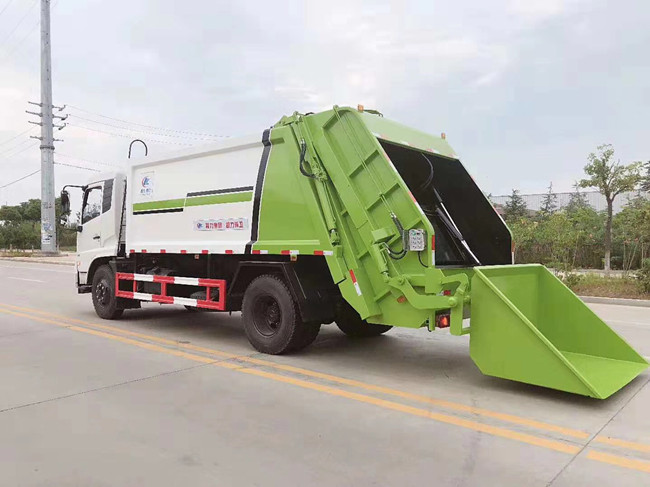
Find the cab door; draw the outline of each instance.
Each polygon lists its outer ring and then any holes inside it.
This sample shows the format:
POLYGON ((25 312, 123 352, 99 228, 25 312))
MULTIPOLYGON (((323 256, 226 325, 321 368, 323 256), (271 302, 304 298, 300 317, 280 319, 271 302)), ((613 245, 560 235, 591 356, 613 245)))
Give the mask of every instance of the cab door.
POLYGON ((104 182, 98 182, 92 184, 87 187, 84 193, 81 215, 81 223, 78 228, 77 243, 79 279, 81 284, 86 283, 86 278, 90 265, 94 259, 101 251, 103 246, 102 235, 102 216, 103 190, 104 182))

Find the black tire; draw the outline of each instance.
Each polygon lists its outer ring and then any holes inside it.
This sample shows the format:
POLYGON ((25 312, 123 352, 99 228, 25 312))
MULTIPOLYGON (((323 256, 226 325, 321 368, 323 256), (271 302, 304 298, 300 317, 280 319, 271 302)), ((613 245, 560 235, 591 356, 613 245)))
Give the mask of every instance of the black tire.
POLYGON ((343 302, 337 310, 336 323, 338 327, 342 332, 351 337, 371 337, 380 335, 390 330, 393 326, 385 325, 371 324, 361 318, 359 314, 347 302, 343 302))
POLYGON ((301 333, 301 337, 295 347, 289 351, 299 351, 307 347, 313 343, 317 337, 320 331, 321 325, 320 323, 306 323, 302 325, 301 333))
POLYGON ((247 337, 252 346, 260 352, 276 355, 286 353, 300 348, 305 338, 304 332, 305 328, 297 306, 290 291, 281 279, 272 275, 263 275, 251 281, 244 294, 242 309, 242 316, 247 337))
POLYGON ((97 269, 93 277, 92 288, 92 298, 94 307, 97 314, 100 318, 111 320, 119 318, 123 313, 123 309, 119 309, 117 305, 117 298, 115 295, 115 275, 109 266, 103 265, 97 269))

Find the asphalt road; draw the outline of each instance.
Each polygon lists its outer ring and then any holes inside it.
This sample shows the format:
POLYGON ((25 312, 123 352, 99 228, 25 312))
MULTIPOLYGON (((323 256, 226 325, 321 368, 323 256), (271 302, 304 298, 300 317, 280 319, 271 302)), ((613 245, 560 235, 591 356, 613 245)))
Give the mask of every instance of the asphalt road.
MULTIPOLYGON (((334 326, 326 326, 313 346, 297 355, 276 357, 258 354, 248 345, 237 315, 186 312, 183 308, 150 304, 115 321, 103 321, 95 316, 89 295, 76 295, 70 267, 0 261, 0 486, 216 486, 420 486, 424 485, 483 486, 633 486, 650 485, 650 374, 648 370, 609 400, 600 401, 480 375, 469 356, 467 337, 451 337, 446 331, 394 330, 381 337, 365 340, 349 340, 334 326)), ((650 309, 593 304, 595 310, 644 355, 650 356, 650 309)))

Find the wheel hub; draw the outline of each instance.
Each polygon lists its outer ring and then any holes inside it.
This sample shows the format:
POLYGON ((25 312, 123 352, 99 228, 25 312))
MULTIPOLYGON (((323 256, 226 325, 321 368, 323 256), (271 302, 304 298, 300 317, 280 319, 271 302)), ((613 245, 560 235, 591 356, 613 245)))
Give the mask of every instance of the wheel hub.
POLYGON ((276 334, 280 328, 282 317, 281 311, 278 303, 272 296, 265 296, 258 299, 258 300, 254 307, 254 324, 259 333, 266 336, 271 336, 276 334))
POLYGON ((95 291, 95 295, 97 300, 101 305, 105 306, 109 303, 111 298, 110 293, 110 288, 105 281, 102 280, 98 283, 95 291))

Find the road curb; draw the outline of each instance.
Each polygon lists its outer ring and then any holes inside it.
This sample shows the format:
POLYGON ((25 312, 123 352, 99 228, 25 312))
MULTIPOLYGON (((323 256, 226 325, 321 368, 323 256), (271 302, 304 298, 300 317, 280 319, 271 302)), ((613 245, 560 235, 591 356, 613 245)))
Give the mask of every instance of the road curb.
POLYGON ((596 297, 592 296, 579 296, 585 303, 616 305, 632 306, 639 307, 650 307, 650 300, 619 298, 596 297))
POLYGON ((23 257, 0 257, 0 260, 12 261, 23 262, 36 263, 49 264, 69 266, 74 266, 76 262, 64 261, 54 261, 46 259, 35 258, 23 257))

